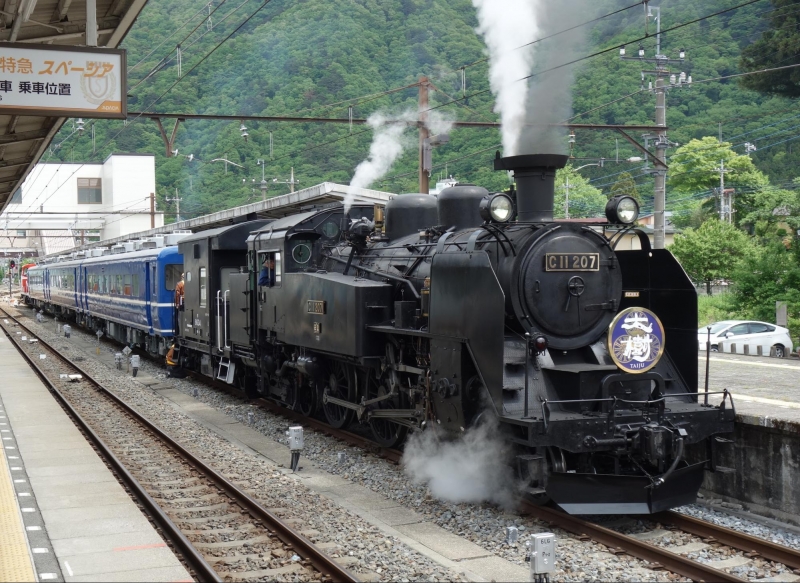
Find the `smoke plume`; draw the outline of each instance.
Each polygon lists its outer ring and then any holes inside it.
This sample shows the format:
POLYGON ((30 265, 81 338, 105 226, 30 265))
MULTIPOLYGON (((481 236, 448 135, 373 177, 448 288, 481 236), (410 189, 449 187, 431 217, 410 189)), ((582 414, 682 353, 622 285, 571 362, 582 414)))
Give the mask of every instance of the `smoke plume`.
POLYGON ((477 11, 479 25, 477 30, 483 37, 488 49, 490 86, 496 98, 495 111, 500 114, 502 139, 504 156, 517 155, 520 132, 525 121, 527 84, 519 80, 528 75, 532 64, 532 52, 529 47, 517 48, 522 44, 538 37, 537 12, 541 11, 542 0, 471 0, 477 11))
POLYGON ((439 499, 455 503, 488 501, 506 507, 512 507, 515 499, 517 482, 509 465, 509 449, 500 436, 497 422, 487 421, 472 427, 455 439, 435 425, 424 431, 413 433, 407 442, 403 457, 404 471, 414 483, 427 485, 433 496, 439 499))
POLYGON ((588 27, 580 27, 565 33, 561 32, 589 19, 593 7, 589 0, 574 0, 555 2, 540 0, 471 0, 477 11, 479 23, 477 30, 483 37, 488 49, 490 86, 496 98, 495 109, 500 115, 504 156, 537 153, 557 153, 566 151, 565 129, 548 127, 547 124, 559 123, 570 117, 572 110, 572 85, 575 69, 574 65, 559 68, 545 73, 541 72, 573 60, 581 53, 588 27), (562 33, 540 42, 533 42, 556 33, 562 33), (530 75, 534 75, 529 81, 521 81, 530 75))
POLYGON ((407 128, 407 122, 412 122, 416 117, 415 112, 409 110, 399 115, 391 115, 380 112, 373 113, 366 122, 374 129, 373 138, 368 157, 357 166, 344 202, 345 214, 349 211, 354 199, 354 188, 366 188, 386 174, 408 145, 404 133, 407 128))
POLYGON ((526 127, 520 137, 519 152, 524 154, 545 153, 567 153, 567 128, 544 125, 561 123, 572 115, 572 88, 577 64, 556 68, 585 54, 585 40, 589 27, 585 26, 562 32, 589 19, 593 9, 588 0, 571 0, 567 2, 549 2, 546 7, 540 5, 537 15, 540 37, 561 33, 534 45, 533 58, 535 64, 528 88, 525 119, 526 127))
MULTIPOLYGON (((344 212, 348 212, 355 198, 354 189, 368 187, 388 173, 392 166, 405 150, 414 143, 406 134, 409 124, 418 119, 418 113, 410 109, 398 115, 392 115, 379 112, 373 113, 366 122, 374 129, 373 138, 368 157, 357 166, 344 201, 344 212)), ((451 116, 435 110, 427 112, 427 120, 425 124, 432 135, 448 133, 452 127, 454 120, 451 116)))

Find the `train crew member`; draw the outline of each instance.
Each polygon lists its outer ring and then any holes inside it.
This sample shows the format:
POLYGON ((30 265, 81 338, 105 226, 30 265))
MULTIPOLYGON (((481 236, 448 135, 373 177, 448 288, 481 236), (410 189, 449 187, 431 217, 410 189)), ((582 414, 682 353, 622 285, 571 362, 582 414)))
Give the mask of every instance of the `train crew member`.
POLYGON ((175 291, 175 304, 179 310, 182 310, 184 305, 184 287, 185 289, 184 273, 182 273, 180 281, 176 284, 175 291))
POLYGON ((268 257, 263 264, 259 275, 258 284, 260 286, 267 286, 272 287, 275 283, 275 262, 273 258, 268 257))
POLYGON ((171 345, 169 350, 166 355, 166 359, 167 376, 171 378, 183 378, 186 376, 185 372, 181 369, 179 361, 179 356, 176 344, 173 342, 171 345))

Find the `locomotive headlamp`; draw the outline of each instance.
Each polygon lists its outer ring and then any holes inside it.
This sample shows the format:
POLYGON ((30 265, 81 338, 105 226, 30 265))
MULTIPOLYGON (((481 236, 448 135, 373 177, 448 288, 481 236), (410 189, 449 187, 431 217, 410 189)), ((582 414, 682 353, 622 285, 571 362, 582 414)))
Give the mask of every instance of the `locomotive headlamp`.
POLYGON ((605 210, 607 219, 610 223, 623 224, 631 224, 636 221, 639 215, 639 205, 635 199, 626 195, 621 195, 610 199, 607 204, 605 210))
POLYGON ((500 222, 502 223, 510 221, 514 214, 514 205, 512 199, 507 195, 502 193, 498 193, 483 199, 480 204, 480 212, 481 216, 485 221, 500 222))
POLYGON ((534 344, 534 348, 538 354, 543 354, 547 349, 547 345, 548 345, 546 336, 539 336, 535 337, 533 344, 534 344))

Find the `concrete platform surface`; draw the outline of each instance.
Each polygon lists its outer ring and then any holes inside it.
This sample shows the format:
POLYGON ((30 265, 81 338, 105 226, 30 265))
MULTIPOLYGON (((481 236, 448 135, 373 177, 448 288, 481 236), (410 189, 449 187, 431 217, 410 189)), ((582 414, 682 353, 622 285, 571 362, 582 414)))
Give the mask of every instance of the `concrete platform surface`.
MULTIPOLYGON (((66 581, 190 581, 190 575, 49 392, 5 336, 0 333, 0 360, 4 365, 4 381, 0 387, 0 427, 5 458, 0 461, 0 499, 2 499, 2 469, 9 467, 20 505, 20 526, 24 526, 35 567, 39 580, 66 581)), ((14 551, 0 539, 0 568, 14 551)), ((32 577, 4 577, 0 570, 0 580, 37 580, 32 577)))
MULTIPOLYGON (((737 413, 737 421, 749 424, 764 425, 765 418, 796 423, 800 424, 800 358, 778 358, 712 353, 709 362, 709 391, 717 391, 727 389, 732 392, 734 402, 737 413)), ((701 392, 704 388, 706 361, 705 353, 700 353, 698 365, 701 392)))

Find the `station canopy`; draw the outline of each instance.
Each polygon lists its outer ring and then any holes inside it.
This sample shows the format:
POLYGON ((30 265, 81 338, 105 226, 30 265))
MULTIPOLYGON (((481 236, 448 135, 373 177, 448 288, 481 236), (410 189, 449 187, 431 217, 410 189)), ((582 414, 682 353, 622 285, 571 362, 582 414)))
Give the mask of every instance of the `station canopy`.
MULTIPOLYGON (((48 46, 82 46, 86 45, 87 9, 87 0, 3 0, 3 7, 0 11, 0 41, 11 43, 23 43, 44 48, 48 46)), ((49 146, 53 138, 67 118, 41 115, 3 115, 0 109, 0 211, 5 210, 13 193, 18 189, 49 146)), ((97 47, 117 48, 128 32, 147 0, 96 0, 97 47)))
POLYGON ((329 182, 325 182, 314 186, 291 193, 193 218, 172 223, 160 227, 107 240, 89 243, 69 249, 68 253, 53 253, 47 256, 49 260, 60 255, 65 257, 74 253, 94 248, 104 248, 129 241, 148 239, 173 233, 193 233, 259 219, 276 219, 299 213, 322 209, 343 204, 348 197, 356 204, 377 204, 383 206, 395 195, 387 192, 361 188, 356 188, 329 182))

